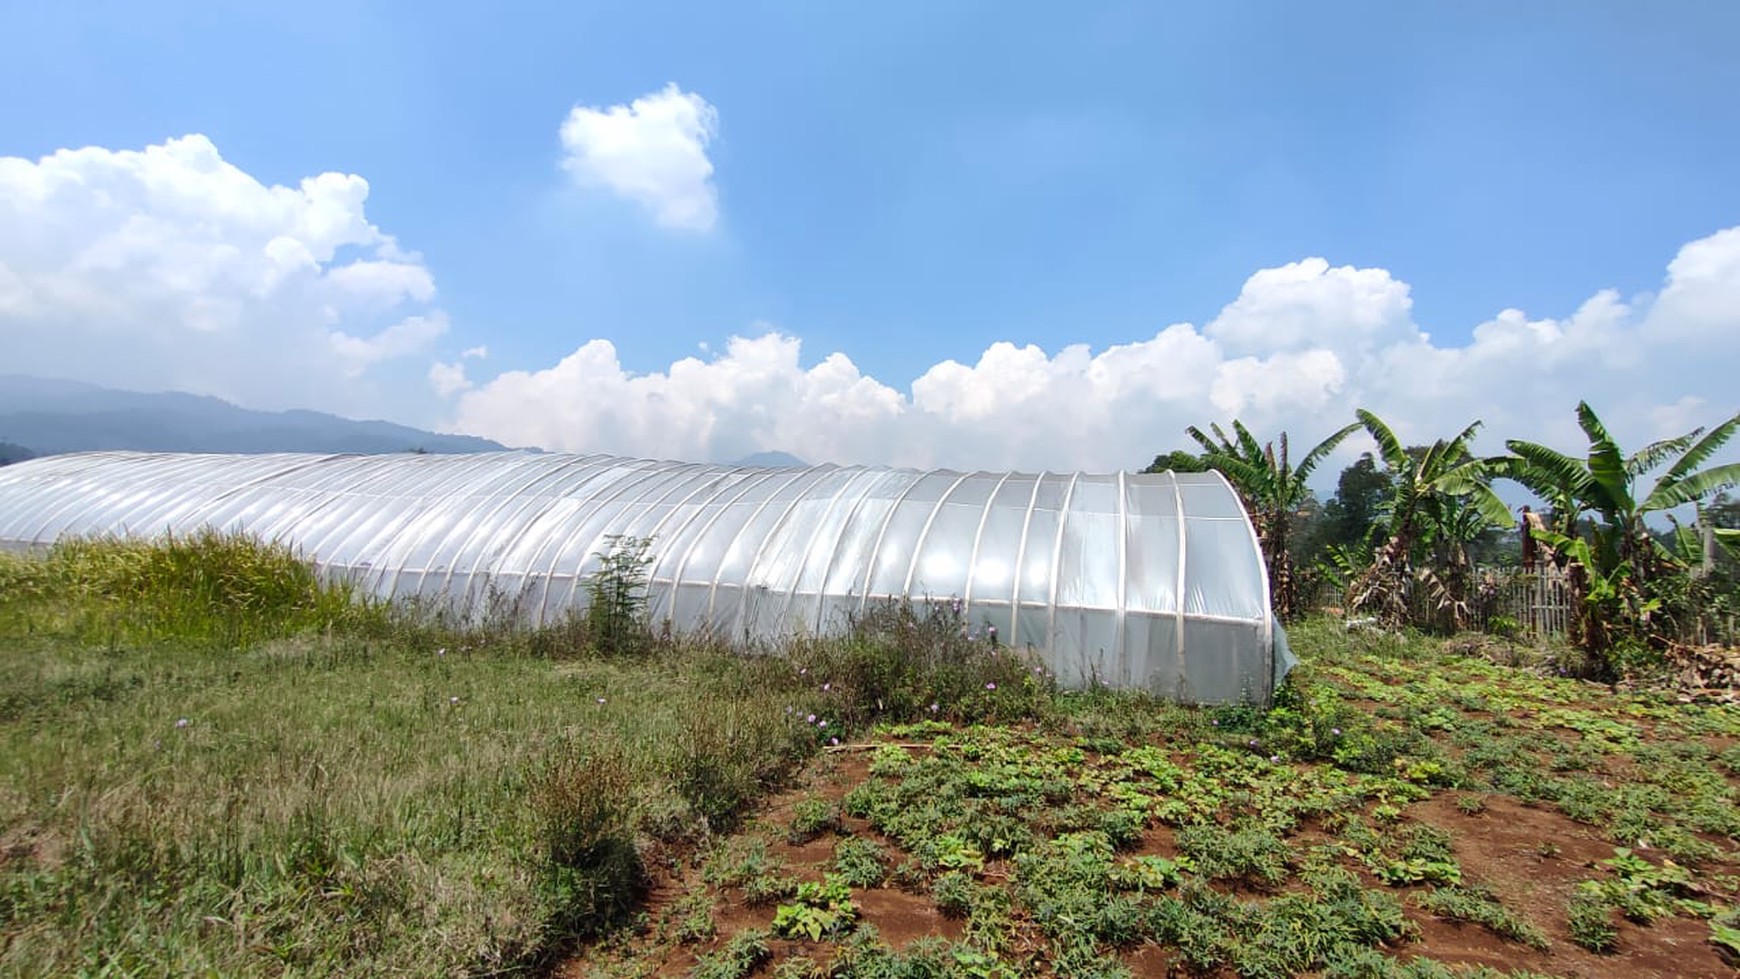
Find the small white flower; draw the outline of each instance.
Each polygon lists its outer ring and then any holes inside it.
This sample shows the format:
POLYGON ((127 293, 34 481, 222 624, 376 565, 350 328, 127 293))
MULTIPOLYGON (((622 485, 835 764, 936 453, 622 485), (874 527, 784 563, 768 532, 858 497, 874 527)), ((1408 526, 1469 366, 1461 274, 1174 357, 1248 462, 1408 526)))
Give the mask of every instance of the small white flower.
POLYGON ((460 697, 454 696, 450 698, 450 704, 457 706, 460 702, 460 697))
POLYGON ((186 729, 190 724, 190 719, 183 717, 177 720, 174 726, 178 729, 186 729))

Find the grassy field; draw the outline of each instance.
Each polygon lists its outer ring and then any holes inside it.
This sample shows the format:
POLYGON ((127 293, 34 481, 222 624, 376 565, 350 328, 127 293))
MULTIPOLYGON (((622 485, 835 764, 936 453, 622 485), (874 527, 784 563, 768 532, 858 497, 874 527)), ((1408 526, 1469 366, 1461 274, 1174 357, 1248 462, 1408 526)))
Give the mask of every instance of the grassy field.
POLYGON ((115 544, 65 546, 43 560, 0 557, 0 932, 0 973, 15 975, 537 974, 577 942, 623 919, 637 904, 651 863, 725 831, 826 742, 881 717, 918 716, 937 697, 950 704, 944 716, 1020 719, 1050 700, 1018 663, 891 612, 852 642, 793 645, 787 659, 736 656, 704 645, 645 644, 631 655, 592 655, 583 623, 542 632, 452 631, 354 604, 284 554, 215 536, 157 548, 115 544))
POLYGON ((815 976, 1219 975, 1372 977, 1499 973, 1594 976, 1731 975, 1721 955, 1739 952, 1740 711, 1626 694, 1559 676, 1539 649, 1343 632, 1335 622, 1309 622, 1293 634, 1304 661, 1276 710, 1179 708, 1120 693, 1061 693, 1019 656, 966 638, 950 611, 881 610, 851 639, 793 644, 776 656, 739 656, 704 644, 645 642, 610 657, 594 653, 584 621, 551 631, 455 630, 349 600, 281 552, 213 536, 161 546, 81 543, 39 559, 0 559, 0 973, 11 975, 582 975, 815 976))

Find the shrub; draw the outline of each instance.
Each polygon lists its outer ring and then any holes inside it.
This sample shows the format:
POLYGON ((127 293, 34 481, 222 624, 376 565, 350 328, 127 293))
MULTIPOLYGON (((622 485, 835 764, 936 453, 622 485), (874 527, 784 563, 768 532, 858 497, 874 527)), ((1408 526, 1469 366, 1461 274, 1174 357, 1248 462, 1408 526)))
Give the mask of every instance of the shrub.
POLYGON ((340 626, 356 628, 385 617, 381 611, 358 603, 352 589, 344 582, 324 581, 286 546, 208 529, 186 536, 167 535, 154 540, 71 539, 58 542, 42 561, 9 561, 0 602, 58 600, 79 614, 78 631, 99 627, 118 640, 176 640, 229 649, 242 648, 305 631, 340 626))
POLYGON ((564 750, 531 779, 530 802, 536 817, 543 853, 540 870, 541 888, 550 901, 550 927, 566 935, 583 936, 614 923, 636 904, 644 892, 645 874, 634 841, 633 775, 625 759, 612 753, 588 754, 564 750))

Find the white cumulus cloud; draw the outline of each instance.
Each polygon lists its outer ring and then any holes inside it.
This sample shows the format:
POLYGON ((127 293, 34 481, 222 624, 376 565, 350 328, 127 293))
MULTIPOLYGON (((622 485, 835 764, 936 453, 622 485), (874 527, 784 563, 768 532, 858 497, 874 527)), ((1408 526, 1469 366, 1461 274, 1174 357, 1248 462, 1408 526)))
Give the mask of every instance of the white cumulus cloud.
POLYGON ((767 327, 730 340, 722 354, 680 360, 663 371, 639 374, 624 370, 611 343, 595 339, 547 369, 509 372, 463 391, 453 419, 462 431, 557 449, 727 461, 757 450, 785 450, 810 460, 993 468, 1112 469, 1139 466, 1158 452, 1189 445, 1183 428, 1238 417, 1258 432, 1289 431, 1296 443, 1323 437, 1365 406, 1386 418, 1404 439, 1423 441, 1453 433, 1476 418, 1487 421, 1485 449, 1498 451, 1505 436, 1578 446, 1574 404, 1589 398, 1621 439, 1641 441, 1720 420, 1738 409, 1731 376, 1740 343, 1740 228, 1690 242, 1669 263, 1659 292, 1627 300, 1611 290, 1599 290, 1569 315, 1537 318, 1509 308, 1475 327, 1466 343, 1436 343, 1412 320, 1410 287, 1381 268, 1334 267, 1319 257, 1255 272, 1222 311, 1205 325, 1173 324, 1148 337, 1096 351, 1079 344, 1049 352, 1037 346, 995 342, 971 364, 944 359, 907 382, 866 377, 843 352, 830 352, 808 367, 798 338, 767 327))
POLYGON ((226 161, 208 137, 194 134, 137 150, 65 149, 37 160, 0 156, 0 362, 7 371, 71 377, 124 387, 182 389, 269 408, 316 404, 336 410, 381 410, 387 401, 359 382, 387 363, 417 355, 446 330, 446 317, 430 305, 436 289, 426 266, 368 220, 364 208, 370 187, 361 176, 330 172, 304 178, 296 186, 268 185, 226 161))
POLYGON ((660 91, 635 99, 632 103, 601 108, 577 104, 561 124, 559 135, 565 151, 563 165, 582 186, 600 186, 650 209, 659 225, 705 232, 714 226, 718 213, 716 189, 711 179, 714 169, 706 148, 718 131, 717 109, 697 94, 684 92, 673 82, 660 91))

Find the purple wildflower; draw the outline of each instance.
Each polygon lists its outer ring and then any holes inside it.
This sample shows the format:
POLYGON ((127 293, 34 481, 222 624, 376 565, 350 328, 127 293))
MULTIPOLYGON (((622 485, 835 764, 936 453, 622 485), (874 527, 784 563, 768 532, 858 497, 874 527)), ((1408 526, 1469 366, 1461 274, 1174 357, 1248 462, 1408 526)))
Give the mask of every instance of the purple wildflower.
POLYGON ((174 726, 178 729, 185 729, 191 724, 188 718, 183 717, 176 721, 174 726))
POLYGON ((985 685, 987 690, 995 690, 997 685, 993 682, 989 682, 985 685))
POLYGON ((815 723, 817 719, 815 715, 812 713, 806 716, 806 723, 815 723))
POLYGON ((838 737, 830 738, 830 744, 836 746, 840 743, 838 737))
POLYGON ((826 728, 828 723, 825 719, 817 722, 818 728, 826 728))

